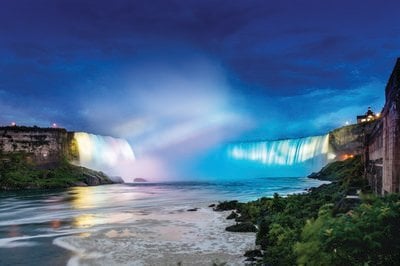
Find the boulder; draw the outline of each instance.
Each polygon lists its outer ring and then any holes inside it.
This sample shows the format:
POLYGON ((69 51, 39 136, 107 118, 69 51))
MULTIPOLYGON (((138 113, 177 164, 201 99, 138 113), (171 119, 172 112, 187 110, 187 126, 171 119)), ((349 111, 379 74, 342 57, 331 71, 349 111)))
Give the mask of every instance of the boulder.
POLYGON ((257 232, 257 227, 256 229, 255 225, 250 222, 242 222, 244 223, 240 223, 230 226, 226 227, 225 231, 236 232, 257 232))
POLYGON ((142 178, 134 178, 133 182, 148 182, 146 179, 142 178))
POLYGON ((236 212, 232 211, 231 214, 225 219, 234 219, 238 217, 238 214, 236 212))

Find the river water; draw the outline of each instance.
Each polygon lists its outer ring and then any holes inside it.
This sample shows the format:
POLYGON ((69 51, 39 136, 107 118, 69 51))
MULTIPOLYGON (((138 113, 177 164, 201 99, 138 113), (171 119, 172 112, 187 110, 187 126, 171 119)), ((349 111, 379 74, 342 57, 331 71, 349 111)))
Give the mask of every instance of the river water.
POLYGON ((222 260, 231 264, 241 264, 243 252, 254 245, 254 234, 229 233, 223 230, 230 223, 224 219, 226 214, 214 212, 206 206, 217 201, 236 199, 244 202, 264 196, 271 196, 276 192, 283 194, 304 192, 305 188, 321 185, 320 181, 304 178, 261 178, 250 181, 236 182, 181 182, 154 184, 149 183, 137 184, 122 184, 91 187, 77 187, 64 190, 0 192, 0 265, 158 265, 176 265, 179 261, 186 265, 208 265, 217 260, 222 260), (187 210, 191 208, 199 208, 195 213, 187 210))

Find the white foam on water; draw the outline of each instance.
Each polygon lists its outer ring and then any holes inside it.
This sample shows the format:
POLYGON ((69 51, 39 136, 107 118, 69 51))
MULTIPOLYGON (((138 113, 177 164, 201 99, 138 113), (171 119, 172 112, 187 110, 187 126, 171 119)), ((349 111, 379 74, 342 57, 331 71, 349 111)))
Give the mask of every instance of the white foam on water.
POLYGON ((87 236, 66 236, 55 239, 53 243, 72 252, 76 255, 67 264, 72 266, 83 265, 176 265, 180 261, 184 265, 210 265, 215 261, 226 262, 230 265, 242 265, 244 259, 243 255, 246 250, 254 248, 255 238, 255 233, 234 233, 225 231, 225 227, 235 222, 225 219, 229 212, 215 212, 204 206, 194 212, 188 212, 187 209, 199 206, 183 206, 160 210, 147 215, 144 219, 133 221, 129 224, 117 225, 112 228, 102 229, 87 236))

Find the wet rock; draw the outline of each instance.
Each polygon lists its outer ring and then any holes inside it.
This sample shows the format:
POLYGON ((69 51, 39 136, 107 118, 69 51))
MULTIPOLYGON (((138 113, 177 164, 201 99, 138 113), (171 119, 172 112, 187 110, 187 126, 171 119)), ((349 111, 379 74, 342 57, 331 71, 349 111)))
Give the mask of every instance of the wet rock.
POLYGON ((235 221, 238 222, 250 222, 251 218, 249 215, 250 214, 244 213, 242 213, 239 217, 239 215, 235 217, 235 221))
POLYGON ((257 232, 257 228, 250 222, 242 222, 244 223, 240 223, 230 226, 226 227, 225 231, 236 232, 257 232))
POLYGON ((73 186, 84 187, 89 186, 85 183, 80 181, 73 183, 73 186))
POLYGON ((96 176, 90 175, 86 175, 85 182, 88 186, 96 186, 101 184, 101 183, 100 179, 96 176))
POLYGON ((216 204, 212 204, 208 206, 208 207, 212 208, 216 206, 216 204))
POLYGON ((238 214, 236 212, 232 211, 231 214, 225 219, 234 219, 238 217, 238 214))
POLYGON ((244 256, 249 258, 262 257, 262 253, 261 250, 256 249, 254 250, 249 250, 245 252, 244 256))
POLYGON ((237 209, 238 203, 237 199, 232 201, 227 201, 221 202, 213 209, 216 211, 222 211, 233 210, 237 209))
POLYGON ((124 181, 122 177, 120 176, 112 176, 108 177, 111 178, 109 179, 115 183, 122 183, 120 184, 124 183, 124 181))
POLYGON ((200 208, 191 208, 193 209, 189 209, 186 211, 192 211, 190 212, 196 211, 200 208))
POLYGON ((148 182, 146 179, 142 178, 134 178, 133 182, 148 182))

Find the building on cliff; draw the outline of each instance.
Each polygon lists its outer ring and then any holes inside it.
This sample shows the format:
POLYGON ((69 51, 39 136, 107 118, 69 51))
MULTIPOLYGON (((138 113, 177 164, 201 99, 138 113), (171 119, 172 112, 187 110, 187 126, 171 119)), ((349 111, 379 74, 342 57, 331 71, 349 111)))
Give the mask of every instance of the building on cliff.
POLYGON ((365 137, 365 174, 371 186, 375 192, 379 194, 396 193, 400 192, 400 58, 398 58, 390 77, 386 85, 385 94, 386 101, 381 115, 381 119, 378 120, 374 127, 365 137))
POLYGON ((367 122, 372 121, 379 118, 380 117, 380 113, 375 114, 371 109, 369 106, 367 112, 363 115, 358 115, 357 118, 357 122, 358 124, 367 122))

